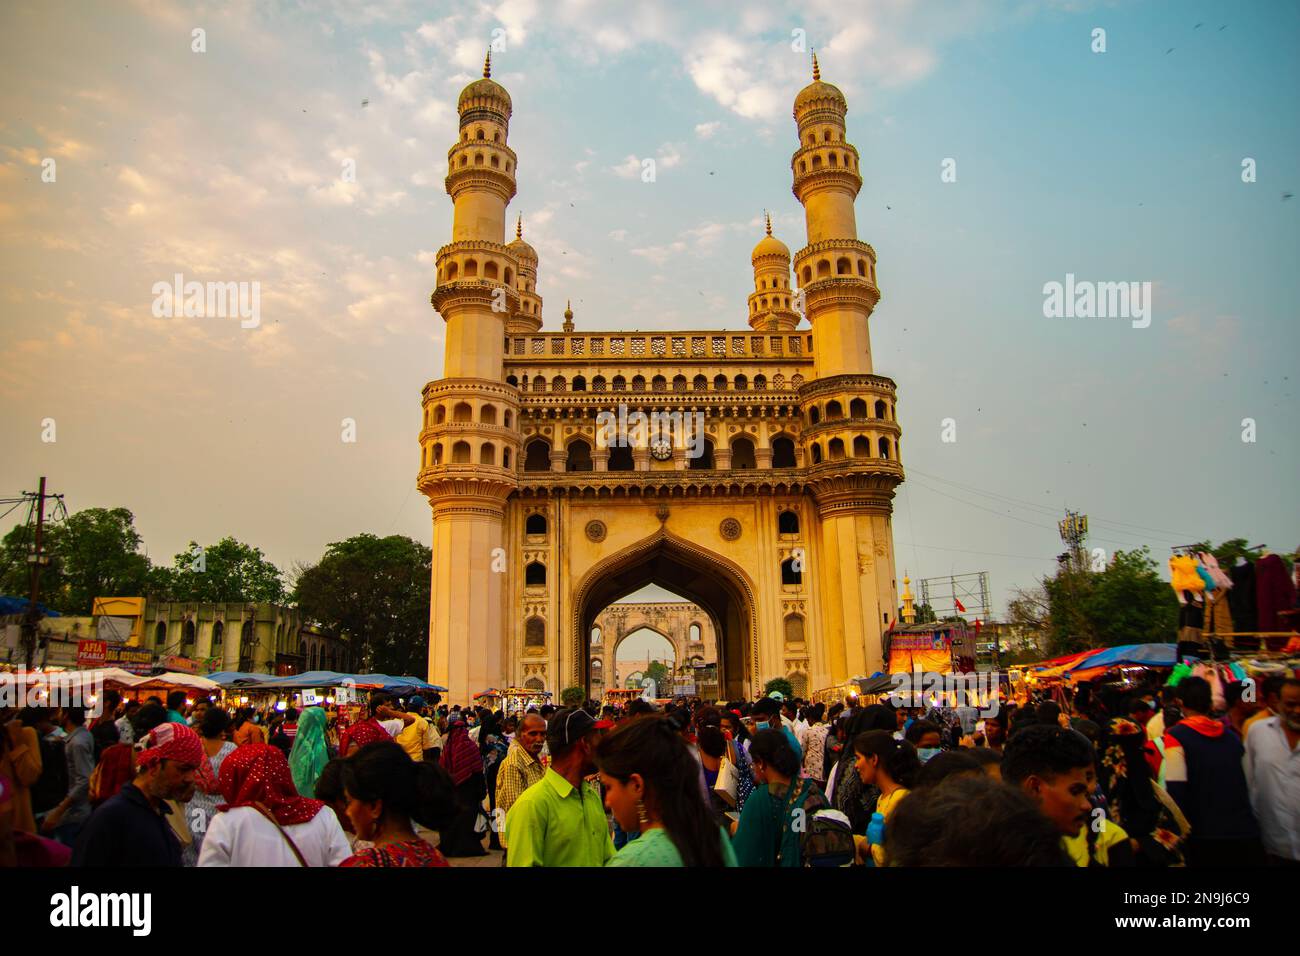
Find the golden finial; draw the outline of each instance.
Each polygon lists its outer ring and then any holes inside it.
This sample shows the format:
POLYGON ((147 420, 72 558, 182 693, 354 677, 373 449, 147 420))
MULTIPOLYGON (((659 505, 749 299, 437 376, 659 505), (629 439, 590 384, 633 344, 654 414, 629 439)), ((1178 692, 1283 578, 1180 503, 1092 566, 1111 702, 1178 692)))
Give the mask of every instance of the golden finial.
POLYGON ((483 78, 490 78, 491 72, 491 51, 489 47, 487 51, 485 61, 483 73, 483 78))
POLYGON ((772 233, 770 214, 765 209, 766 231, 766 235, 771 237, 772 233))
POLYGON ((571 319, 573 314, 571 308, 571 300, 566 300, 566 309, 564 314, 566 319, 571 319))
POLYGON ((812 55, 813 81, 820 81, 820 71, 818 62, 815 51, 813 49, 812 55))
POLYGON ((517 221, 516 238, 517 240, 522 239, 522 214, 519 212, 517 221))

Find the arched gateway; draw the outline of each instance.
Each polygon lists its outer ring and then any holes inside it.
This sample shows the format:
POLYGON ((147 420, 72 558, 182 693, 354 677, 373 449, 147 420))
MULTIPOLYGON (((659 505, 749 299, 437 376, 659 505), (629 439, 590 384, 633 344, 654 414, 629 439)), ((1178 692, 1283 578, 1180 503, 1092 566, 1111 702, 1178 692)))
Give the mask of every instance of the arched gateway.
POLYGON ((873 372, 868 321, 879 299, 874 248, 857 238, 854 200, 862 184, 857 151, 846 139, 846 100, 835 86, 822 82, 814 61, 813 81, 794 98, 798 145, 791 162, 794 192, 806 211, 807 245, 793 255, 768 227, 750 256, 755 284, 744 309, 749 329, 696 327, 679 331, 577 330, 569 308, 560 331, 544 331, 536 251, 521 236, 506 244, 506 208, 516 193, 517 155, 507 144, 512 105, 508 92, 485 73, 461 91, 459 137, 449 152, 446 186, 455 206, 450 242, 438 250, 432 303, 446 322, 444 376, 424 386, 419 484, 434 512, 429 677, 459 703, 490 687, 513 685, 558 691, 590 684, 590 630, 601 609, 653 582, 697 603, 714 627, 723 696, 749 696, 778 675, 805 690, 825 688, 882 668, 882 636, 897 615, 891 521, 893 491, 903 479, 895 383, 873 372))

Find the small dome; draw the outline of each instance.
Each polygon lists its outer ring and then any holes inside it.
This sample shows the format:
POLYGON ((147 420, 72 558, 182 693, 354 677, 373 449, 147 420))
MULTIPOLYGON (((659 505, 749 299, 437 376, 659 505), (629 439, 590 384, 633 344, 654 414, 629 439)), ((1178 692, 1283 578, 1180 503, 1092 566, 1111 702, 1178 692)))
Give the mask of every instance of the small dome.
POLYGON ((769 234, 759 241, 753 250, 751 259, 756 260, 762 256, 779 255, 789 260, 791 255, 787 246, 782 242, 769 234))
POLYGON ((535 265, 538 261, 538 255, 535 249, 522 238, 522 214, 517 221, 516 238, 506 246, 520 262, 529 261, 535 265))
POLYGON ((472 82, 463 89, 458 100, 458 111, 463 113, 468 102, 480 98, 496 99, 504 105, 504 111, 507 116, 512 112, 512 102, 508 93, 501 85, 490 79, 491 71, 490 49, 484 63, 483 77, 472 82))
POLYGON ((842 92, 834 85, 822 82, 820 78, 820 68, 814 51, 812 55, 813 82, 801 90, 797 95, 794 102, 794 113, 796 118, 803 109, 816 102, 828 99, 834 101, 838 111, 842 113, 847 112, 847 102, 842 92))

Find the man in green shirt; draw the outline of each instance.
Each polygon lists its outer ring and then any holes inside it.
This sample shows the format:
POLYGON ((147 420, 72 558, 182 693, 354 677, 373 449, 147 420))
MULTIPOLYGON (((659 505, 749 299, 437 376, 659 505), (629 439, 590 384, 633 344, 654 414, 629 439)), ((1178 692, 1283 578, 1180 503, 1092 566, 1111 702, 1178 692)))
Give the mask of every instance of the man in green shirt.
POLYGON ((505 827, 509 849, 506 864, 511 867, 601 867, 615 854, 602 799, 597 788, 583 779, 596 770, 592 757, 599 734, 594 718, 579 708, 567 708, 554 714, 548 723, 547 744, 550 754, 550 766, 540 781, 522 792, 506 816, 505 827))

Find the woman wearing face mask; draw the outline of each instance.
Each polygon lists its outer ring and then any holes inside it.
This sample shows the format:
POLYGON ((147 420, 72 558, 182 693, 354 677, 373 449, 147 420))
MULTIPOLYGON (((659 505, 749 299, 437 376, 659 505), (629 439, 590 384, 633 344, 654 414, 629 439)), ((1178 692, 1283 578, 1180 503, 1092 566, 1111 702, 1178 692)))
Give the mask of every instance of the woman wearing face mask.
POLYGON ((876 787, 880 795, 867 830, 866 846, 870 846, 870 855, 875 866, 885 866, 884 842, 885 830, 889 819, 899 802, 909 793, 922 766, 915 749, 908 741, 897 741, 888 731, 870 731, 855 737, 854 744, 856 774, 864 787, 876 787))
POLYGON ((826 807, 825 797, 811 780, 799 777, 800 761, 784 733, 779 730, 766 729, 756 732, 750 750, 755 782, 759 784, 747 801, 732 841, 738 865, 752 867, 803 866, 801 837, 808 829, 806 823, 816 812, 826 807))
POLYGON ((827 784, 829 798, 834 807, 849 817, 853 833, 863 835, 874 811, 879 792, 872 786, 864 785, 853 769, 855 756, 852 744, 861 733, 876 730, 893 733, 897 725, 895 710, 888 706, 876 704, 854 712, 843 728, 844 744, 838 760, 832 769, 827 784))
POLYGON ((905 740, 913 745, 921 763, 925 763, 940 752, 942 748, 941 729, 937 724, 927 720, 917 720, 910 725, 905 734, 905 740))

